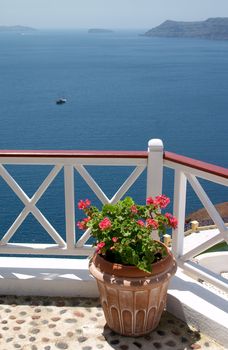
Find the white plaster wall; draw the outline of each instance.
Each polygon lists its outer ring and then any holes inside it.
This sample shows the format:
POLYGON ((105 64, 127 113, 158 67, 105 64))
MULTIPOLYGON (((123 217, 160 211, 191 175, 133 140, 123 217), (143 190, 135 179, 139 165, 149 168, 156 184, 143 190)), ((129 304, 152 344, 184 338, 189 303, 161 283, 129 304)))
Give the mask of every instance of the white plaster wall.
POLYGON ((228 252, 226 251, 222 252, 215 252, 202 254, 196 257, 195 260, 196 261, 201 265, 218 274, 221 275, 221 273, 227 273, 228 271, 228 252))

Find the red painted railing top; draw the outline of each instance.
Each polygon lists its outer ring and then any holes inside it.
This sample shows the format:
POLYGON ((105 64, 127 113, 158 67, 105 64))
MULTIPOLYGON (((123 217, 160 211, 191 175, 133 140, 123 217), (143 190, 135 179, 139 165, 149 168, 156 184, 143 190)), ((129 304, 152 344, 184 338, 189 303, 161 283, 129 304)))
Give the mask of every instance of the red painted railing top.
POLYGON ((92 150, 0 150, 0 157, 38 157, 69 158, 126 158, 147 158, 148 154, 146 151, 116 151, 102 150, 98 151, 92 150))
MULTIPOLYGON (((116 151, 102 150, 98 151, 84 150, 0 150, 0 157, 21 157, 50 158, 140 158, 145 159, 149 156, 147 151, 116 151)), ((228 169, 223 167, 218 166, 204 162, 170 152, 165 151, 164 154, 164 159, 170 161, 203 171, 209 173, 226 178, 228 178, 228 169)))
POLYGON ((164 159, 167 160, 196 169, 209 173, 226 178, 228 178, 228 169, 223 167, 218 166, 201 161, 187 157, 170 152, 165 152, 164 155, 164 159))

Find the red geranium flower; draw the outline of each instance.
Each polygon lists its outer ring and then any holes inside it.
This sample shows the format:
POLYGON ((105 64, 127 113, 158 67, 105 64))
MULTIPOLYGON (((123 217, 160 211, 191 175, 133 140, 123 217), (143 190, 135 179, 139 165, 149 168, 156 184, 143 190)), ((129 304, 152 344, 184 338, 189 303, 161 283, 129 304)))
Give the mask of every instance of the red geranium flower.
POLYGON ((112 224, 109 218, 105 217, 99 224, 99 226, 102 231, 107 229, 110 228, 111 228, 112 224))
POLYGON ((170 199, 164 195, 160 195, 155 197, 155 201, 156 205, 160 206, 160 208, 164 208, 170 203, 170 199))
POLYGON ((176 218, 176 217, 169 213, 167 213, 166 212, 165 217, 167 217, 168 220, 170 225, 171 225, 171 227, 175 229, 176 227, 177 229, 178 221, 176 218))
POLYGON ((146 220, 146 225, 149 226, 154 229, 157 229, 158 227, 159 226, 157 221, 153 219, 149 218, 146 220))
POLYGON ((80 210, 84 210, 85 209, 89 206, 90 206, 91 202, 89 199, 84 200, 86 201, 80 200, 78 203, 78 207, 80 210))
POLYGON ((153 205, 154 203, 154 199, 152 197, 148 197, 146 200, 146 204, 149 205, 153 205))
POLYGON ((138 212, 136 205, 132 205, 131 208, 131 212, 135 214, 139 213, 138 212))
POLYGON ((143 221, 142 220, 139 220, 138 219, 137 224, 141 226, 145 226, 143 221))

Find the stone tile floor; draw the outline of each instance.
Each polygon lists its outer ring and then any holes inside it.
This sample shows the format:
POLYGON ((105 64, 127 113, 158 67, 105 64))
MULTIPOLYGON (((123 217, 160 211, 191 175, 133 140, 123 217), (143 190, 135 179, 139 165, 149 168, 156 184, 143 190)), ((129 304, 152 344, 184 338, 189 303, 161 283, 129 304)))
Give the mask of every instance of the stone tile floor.
POLYGON ((13 350, 17 349, 30 350, 56 350, 60 349, 77 350, 96 350, 100 349, 107 350, 151 350, 155 349, 168 350, 206 349, 210 350, 225 349, 193 329, 191 329, 184 323, 168 313, 164 312, 158 328, 151 333, 143 337, 133 338, 120 336, 109 329, 105 324, 105 320, 98 299, 68 298, 32 297, 0 296, 0 350, 13 350))

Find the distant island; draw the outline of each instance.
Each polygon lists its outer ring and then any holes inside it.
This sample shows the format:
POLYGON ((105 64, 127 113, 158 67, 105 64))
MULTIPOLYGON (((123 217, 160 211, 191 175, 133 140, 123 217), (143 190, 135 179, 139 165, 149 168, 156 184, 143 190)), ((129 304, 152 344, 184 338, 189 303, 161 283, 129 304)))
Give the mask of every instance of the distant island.
POLYGON ((226 17, 224 18, 210 18, 204 21, 185 22, 168 20, 144 33, 143 36, 154 37, 160 37, 197 38, 216 40, 228 40, 228 18, 226 17))
POLYGON ((16 32, 20 33, 29 32, 35 31, 36 29, 30 27, 17 25, 13 26, 1 26, 0 24, 0 32, 16 32))
POLYGON ((113 33, 113 31, 109 29, 96 28, 92 28, 88 30, 88 33, 95 33, 102 34, 109 33, 113 33))

